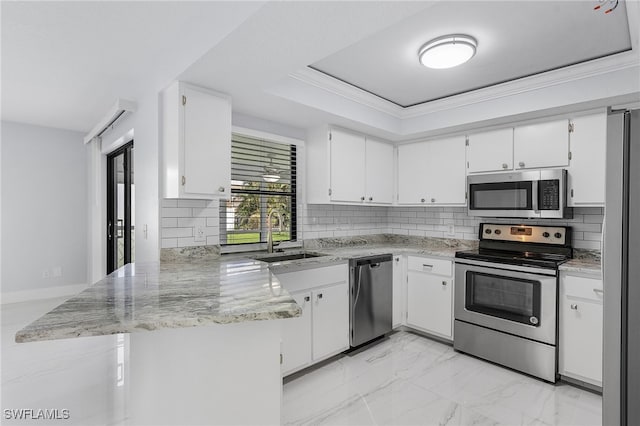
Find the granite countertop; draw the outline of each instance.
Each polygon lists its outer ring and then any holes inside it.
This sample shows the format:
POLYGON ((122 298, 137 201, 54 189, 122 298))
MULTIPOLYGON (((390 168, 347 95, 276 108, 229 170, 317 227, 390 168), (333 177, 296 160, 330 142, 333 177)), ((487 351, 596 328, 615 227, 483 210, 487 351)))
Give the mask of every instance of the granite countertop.
POLYGON ((15 342, 23 342, 146 331, 167 328, 180 328, 216 324, 297 317, 301 315, 301 309, 270 271, 267 264, 246 258, 225 259, 217 256, 212 257, 193 255, 184 261, 140 263, 126 265, 62 304, 16 333, 15 342))
POLYGON ((600 251, 592 250, 586 250, 574 249, 574 258, 560 265, 559 270, 563 271, 584 273, 588 274, 602 276, 601 255, 600 251))

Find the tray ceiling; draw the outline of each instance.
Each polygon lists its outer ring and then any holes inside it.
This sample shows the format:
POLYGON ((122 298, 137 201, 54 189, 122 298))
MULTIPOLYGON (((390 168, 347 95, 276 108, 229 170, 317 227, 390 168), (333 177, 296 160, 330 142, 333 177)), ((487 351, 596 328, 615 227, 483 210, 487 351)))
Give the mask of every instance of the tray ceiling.
POLYGON ((313 69, 403 107, 408 107, 588 61, 627 51, 632 48, 625 6, 623 0, 611 14, 593 10, 598 1, 515 1, 511 2, 441 2, 415 15, 309 65, 313 69), (425 68, 419 63, 417 54, 421 46, 429 40, 447 34, 469 34, 478 40, 477 54, 469 62, 456 68, 438 70, 425 68))

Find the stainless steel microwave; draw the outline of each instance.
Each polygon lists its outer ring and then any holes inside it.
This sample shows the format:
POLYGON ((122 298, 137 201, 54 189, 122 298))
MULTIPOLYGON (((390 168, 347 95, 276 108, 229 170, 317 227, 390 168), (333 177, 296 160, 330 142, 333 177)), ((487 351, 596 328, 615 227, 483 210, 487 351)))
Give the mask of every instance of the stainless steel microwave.
POLYGON ((496 217, 537 218, 573 218, 573 210, 567 206, 567 171, 563 169, 542 169, 517 172, 473 175, 467 177, 468 197, 468 215, 473 216, 496 217))

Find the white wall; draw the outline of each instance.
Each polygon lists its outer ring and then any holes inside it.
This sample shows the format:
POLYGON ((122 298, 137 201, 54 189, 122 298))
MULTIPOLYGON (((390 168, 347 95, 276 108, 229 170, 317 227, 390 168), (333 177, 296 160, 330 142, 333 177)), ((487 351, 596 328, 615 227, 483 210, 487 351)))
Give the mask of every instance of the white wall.
POLYGON ((87 283, 86 196, 86 185, 85 148, 82 133, 71 131, 7 122, 2 122, 2 156, 1 160, 2 224, 1 252, 2 294, 3 302, 31 298, 35 293, 44 298, 47 294, 56 295, 57 288, 66 287, 62 291, 71 295, 87 283), (61 272, 61 276, 55 278, 56 272, 61 272), (50 278, 42 278, 48 274, 50 278))
POLYGON ((159 141, 159 123, 158 92, 152 92, 141 97, 137 104, 137 111, 128 114, 116 123, 114 127, 103 134, 101 142, 92 142, 87 145, 86 161, 90 182, 88 186, 88 244, 92 251, 88 259, 89 281, 92 283, 104 277, 106 270, 106 155, 133 139, 134 143, 134 177, 135 193, 134 200, 135 246, 134 261, 159 261, 159 141))

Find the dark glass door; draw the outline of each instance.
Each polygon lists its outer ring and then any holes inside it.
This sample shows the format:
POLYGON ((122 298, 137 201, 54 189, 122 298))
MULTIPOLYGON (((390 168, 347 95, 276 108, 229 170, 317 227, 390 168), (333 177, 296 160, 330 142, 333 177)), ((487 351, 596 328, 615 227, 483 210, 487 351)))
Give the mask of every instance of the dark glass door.
POLYGON ((465 306, 467 310, 487 315, 534 326, 539 326, 541 301, 541 283, 538 281, 491 274, 467 271, 466 276, 467 283, 466 288, 465 306))
POLYGON ((134 206, 133 202, 134 196, 133 140, 107 156, 107 273, 110 273, 124 265, 134 261, 134 206))
POLYGON ((470 196, 470 210, 531 210, 533 207, 533 181, 519 181, 517 182, 485 183, 471 184, 469 188, 470 196))

